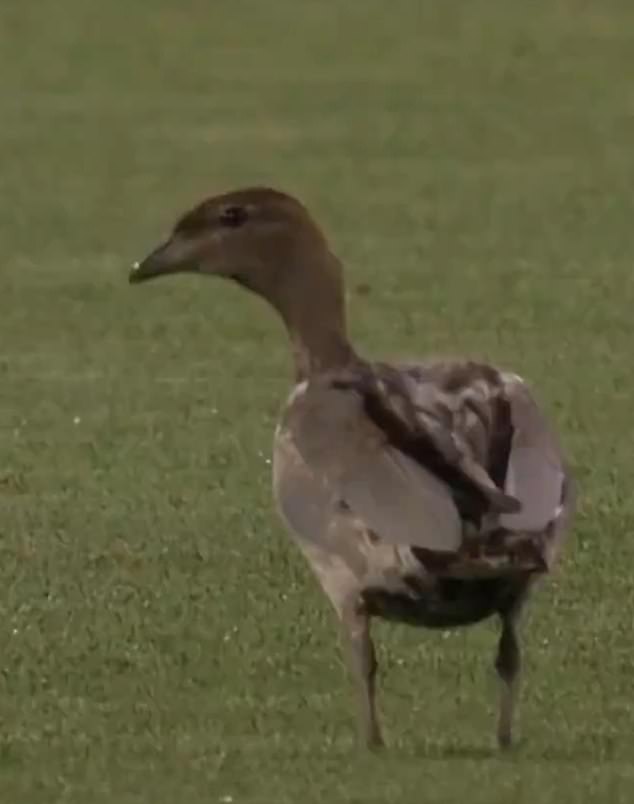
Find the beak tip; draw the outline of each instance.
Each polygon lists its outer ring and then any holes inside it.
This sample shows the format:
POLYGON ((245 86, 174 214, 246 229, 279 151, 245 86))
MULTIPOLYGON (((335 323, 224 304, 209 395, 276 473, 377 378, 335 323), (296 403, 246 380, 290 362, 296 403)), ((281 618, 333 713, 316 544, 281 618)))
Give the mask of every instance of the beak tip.
POLYGON ((140 270, 141 264, 138 260, 132 264, 132 265, 129 271, 128 278, 130 284, 136 283, 140 281, 140 270))

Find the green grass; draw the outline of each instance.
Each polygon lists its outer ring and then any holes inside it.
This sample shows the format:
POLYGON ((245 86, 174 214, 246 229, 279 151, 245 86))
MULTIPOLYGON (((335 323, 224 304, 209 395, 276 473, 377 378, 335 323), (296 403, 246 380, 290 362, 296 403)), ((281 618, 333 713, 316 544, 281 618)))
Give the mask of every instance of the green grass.
POLYGON ((0 589, 0 800, 8 804, 174 802, 311 802, 631 802, 634 795, 634 538, 632 375, 634 284, 634 9, 630 2, 573 0, 426 2, 255 2, 42 0, 31 4, 5 0, 0 11, 0 589), (355 745, 353 702, 328 604, 278 523, 271 501, 268 458, 274 421, 289 384, 289 359, 280 326, 259 301, 220 283, 178 279, 135 290, 126 286, 126 266, 158 241, 178 213, 207 193, 262 181, 298 193, 322 221, 348 268, 352 328, 362 350, 380 356, 460 351, 493 359, 531 379, 563 432, 582 489, 581 511, 563 562, 529 608, 526 626, 527 677, 521 713, 522 744, 510 758, 498 758, 493 748, 493 625, 445 635, 381 625, 382 707, 390 748, 382 757, 368 756, 355 745))

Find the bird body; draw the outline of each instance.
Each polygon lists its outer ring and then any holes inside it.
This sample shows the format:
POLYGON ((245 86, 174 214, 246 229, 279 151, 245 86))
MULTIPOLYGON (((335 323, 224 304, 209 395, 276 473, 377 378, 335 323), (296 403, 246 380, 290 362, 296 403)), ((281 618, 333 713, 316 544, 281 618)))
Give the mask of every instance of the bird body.
MULTIPOLYGON (((420 574, 435 577, 471 578, 507 575, 514 581, 519 576, 546 571, 552 565, 560 546, 570 502, 563 459, 556 440, 523 381, 515 375, 502 374, 487 366, 453 360, 420 367, 388 368, 389 374, 401 376, 407 403, 416 403, 410 423, 381 380, 385 365, 327 373, 298 385, 290 396, 274 438, 274 493, 282 516, 299 541, 325 547, 335 556, 341 543, 357 544, 367 560, 366 578, 355 572, 358 595, 374 584, 383 548, 390 545, 401 563, 404 549, 415 563, 405 562, 405 577, 420 574), (352 529, 366 536, 332 539, 330 530, 352 529), (467 471, 471 463, 480 470, 473 481, 467 471), (521 510, 517 511, 512 491, 519 496, 521 510), (492 477, 501 478, 503 489, 497 488, 492 477), (515 410, 520 421, 512 424, 515 410)), ((337 599, 348 594, 342 590, 335 595, 337 599)))
POLYGON ((254 188, 208 199, 179 220, 169 240, 136 267, 130 277, 133 282, 183 270, 225 276, 264 297, 282 317, 291 341, 297 382, 284 408, 274 437, 273 488, 278 511, 332 604, 341 623, 349 664, 359 691, 362 735, 370 746, 382 744, 375 700, 376 659, 369 624, 373 616, 432 628, 468 625, 497 614, 503 625, 495 664, 502 683, 497 735, 501 746, 509 746, 520 665, 517 619, 533 581, 553 566, 574 511, 573 483, 558 440, 528 385, 518 376, 483 363, 457 359, 405 364, 371 362, 359 356, 347 338, 342 272, 321 231, 298 201, 278 191, 254 188))

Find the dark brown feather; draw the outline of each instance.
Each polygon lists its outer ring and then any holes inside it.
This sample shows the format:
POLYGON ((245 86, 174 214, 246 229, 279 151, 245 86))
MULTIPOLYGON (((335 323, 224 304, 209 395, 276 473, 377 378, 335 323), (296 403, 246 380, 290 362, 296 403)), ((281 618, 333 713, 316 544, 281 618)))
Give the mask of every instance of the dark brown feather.
MULTIPOLYGON (((497 438, 493 440, 489 465, 495 468, 496 477, 491 479, 499 494, 499 498, 488 493, 462 467, 460 450, 451 437, 451 421, 449 415, 444 416, 442 406, 435 406, 433 411, 425 411, 426 416, 435 418, 433 430, 424 426, 425 419, 412 400, 404 381, 402 371, 395 367, 380 363, 372 364, 364 363, 333 380, 333 387, 353 389, 362 396, 366 414, 385 434, 388 441, 399 450, 433 473, 447 485, 462 518, 478 526, 486 513, 504 510, 517 510, 516 500, 502 492, 511 435, 510 414, 502 402, 499 407, 500 428, 494 427, 497 438)), ((448 377, 447 390, 455 392, 462 385, 473 380, 473 374, 465 373, 458 378, 457 373, 448 377)))

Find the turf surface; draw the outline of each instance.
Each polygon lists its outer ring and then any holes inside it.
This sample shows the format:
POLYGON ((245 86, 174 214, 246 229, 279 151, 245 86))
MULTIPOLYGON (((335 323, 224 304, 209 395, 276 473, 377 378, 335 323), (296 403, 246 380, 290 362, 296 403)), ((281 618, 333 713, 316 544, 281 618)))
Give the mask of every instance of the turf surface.
POLYGON ((33 4, 5 0, 0 11, 0 606, 0 800, 8 804, 174 802, 400 802, 632 802, 634 791, 632 397, 634 222, 634 9, 630 2, 573 0, 426 2, 255 2, 43 0, 33 4), (582 489, 581 512, 564 561, 530 606, 526 626, 527 672, 521 715, 522 743, 511 757, 498 758, 493 745, 493 625, 444 635, 380 625, 377 630, 383 670, 381 702, 390 750, 370 757, 355 744, 353 702, 328 605, 276 519, 270 499, 271 430, 289 382, 289 360, 281 328, 260 302, 225 284, 180 278, 133 290, 126 285, 126 267, 162 236, 177 214, 205 194, 257 181, 299 193, 323 223, 348 268, 351 326, 362 351, 379 356, 464 352, 498 361, 532 380, 563 433, 582 489))

